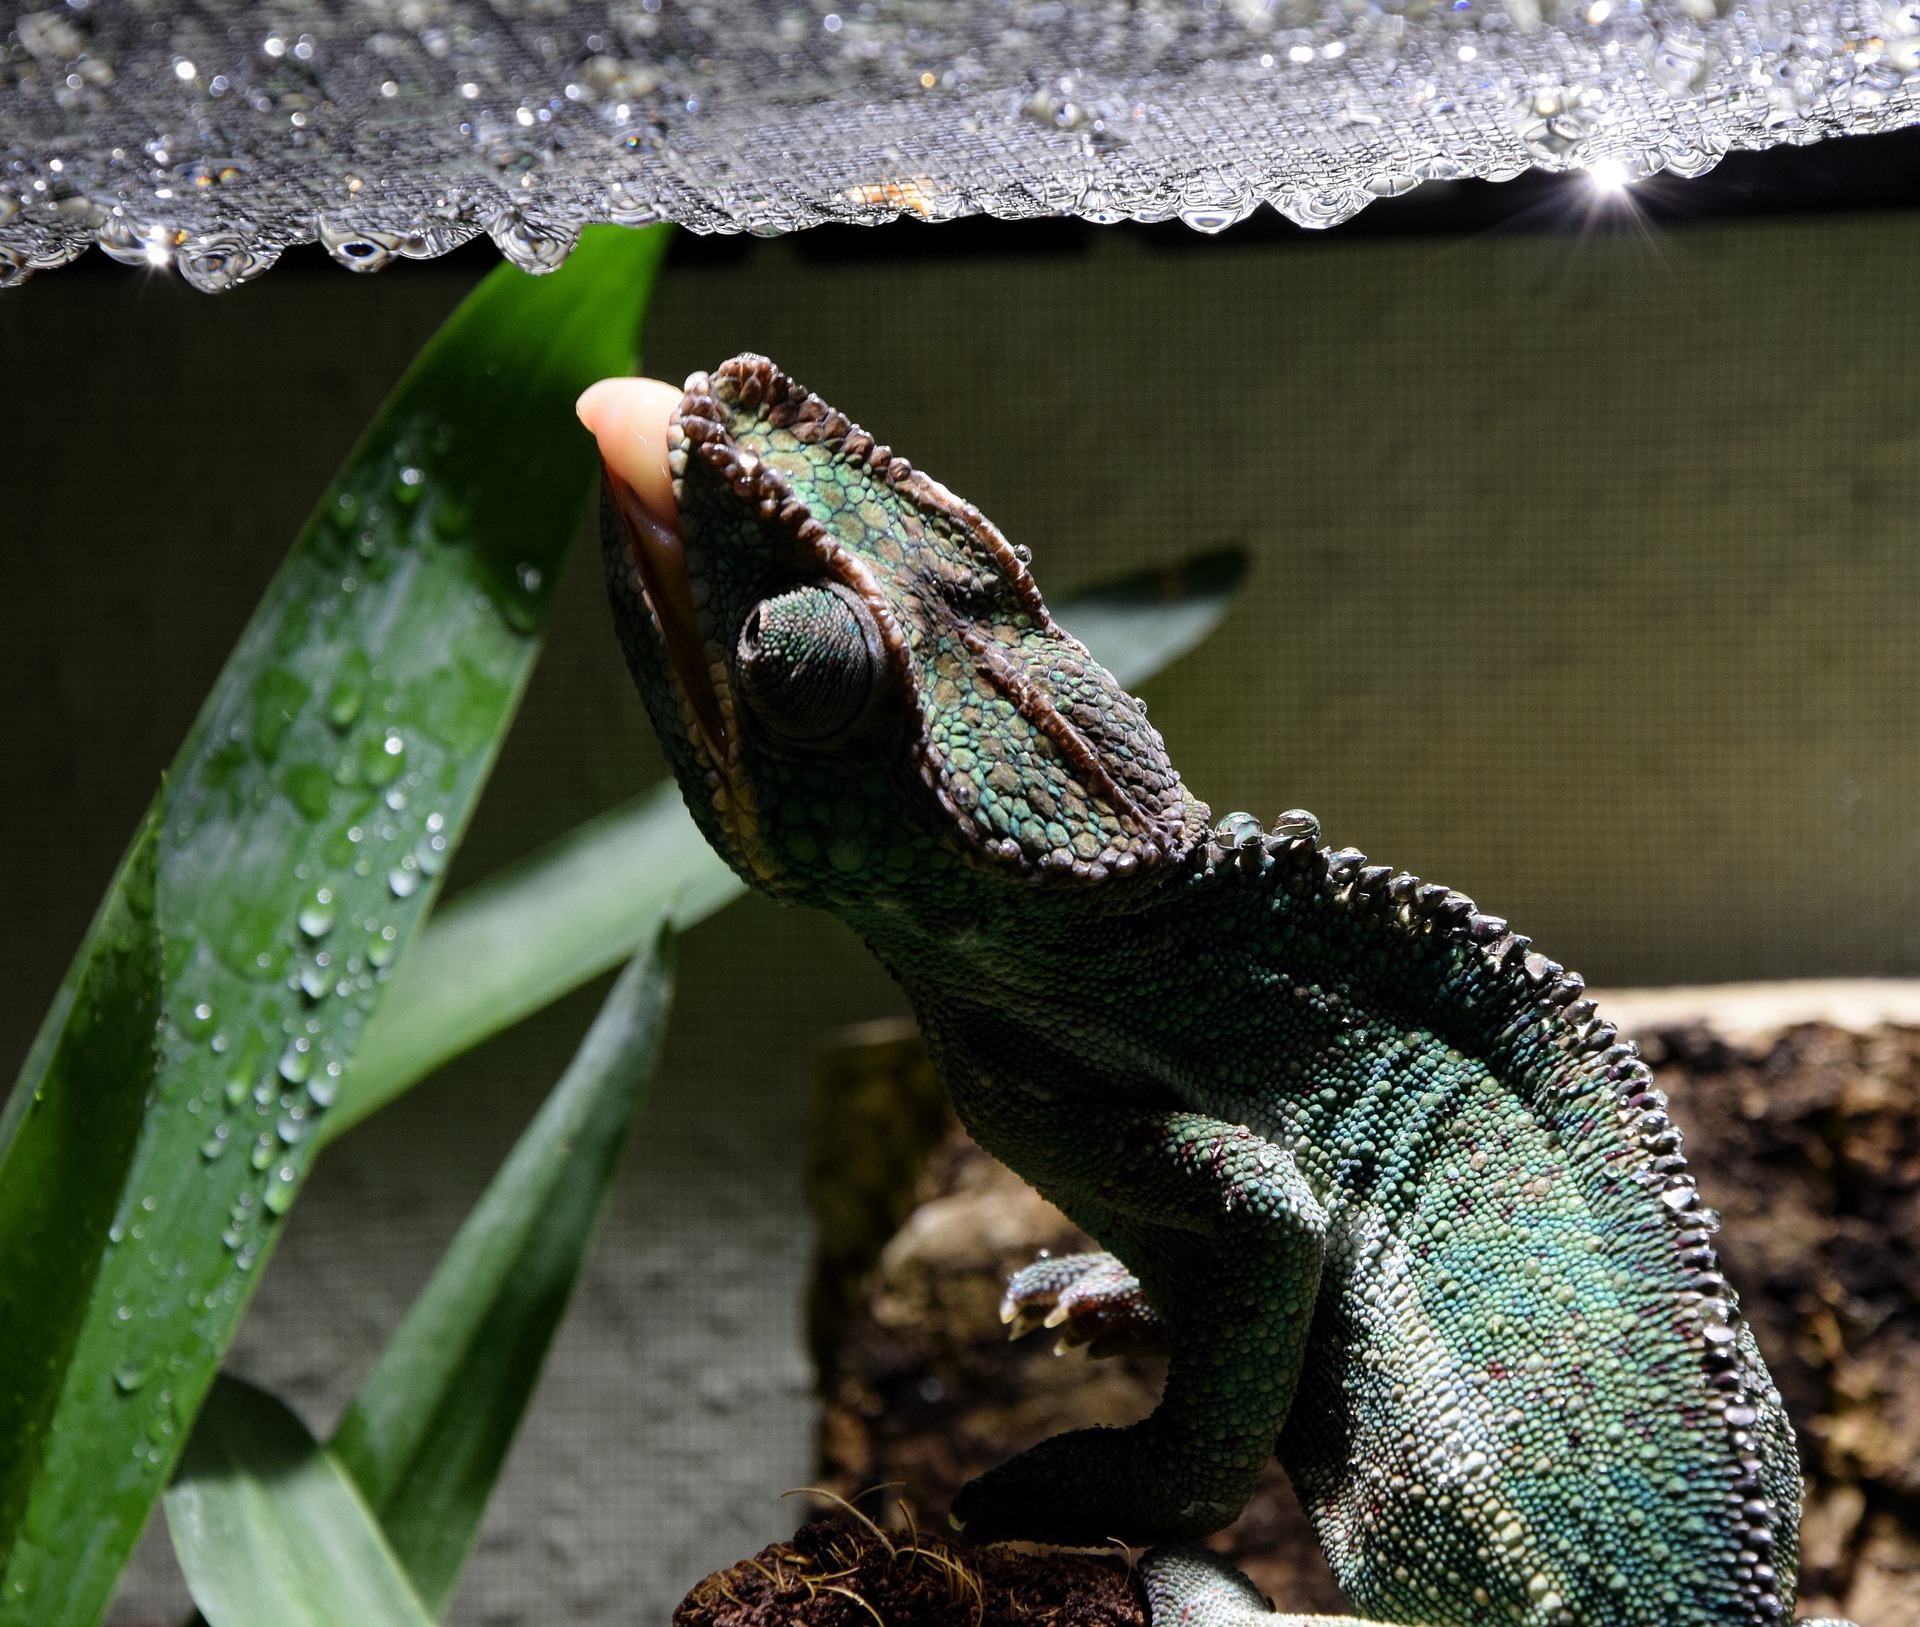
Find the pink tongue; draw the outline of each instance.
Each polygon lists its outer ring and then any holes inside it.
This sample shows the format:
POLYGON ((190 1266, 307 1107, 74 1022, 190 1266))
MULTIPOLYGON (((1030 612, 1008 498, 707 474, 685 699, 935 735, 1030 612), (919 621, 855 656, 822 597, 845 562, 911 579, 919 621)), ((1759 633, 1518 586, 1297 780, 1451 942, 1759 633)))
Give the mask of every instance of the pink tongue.
POLYGON ((577 401, 576 412, 584 426, 595 436, 606 468, 632 491, 646 510, 660 523, 677 532, 678 523, 667 460, 667 424, 682 395, 677 388, 657 380, 637 378, 610 378, 590 386, 577 401))
POLYGON ((584 392, 575 408, 582 422, 596 437, 628 539, 628 552, 641 578, 663 638, 671 668, 691 706, 713 766, 724 766, 728 749, 723 714, 707 665, 673 498, 666 449, 667 424, 681 393, 653 379, 604 379, 584 392))

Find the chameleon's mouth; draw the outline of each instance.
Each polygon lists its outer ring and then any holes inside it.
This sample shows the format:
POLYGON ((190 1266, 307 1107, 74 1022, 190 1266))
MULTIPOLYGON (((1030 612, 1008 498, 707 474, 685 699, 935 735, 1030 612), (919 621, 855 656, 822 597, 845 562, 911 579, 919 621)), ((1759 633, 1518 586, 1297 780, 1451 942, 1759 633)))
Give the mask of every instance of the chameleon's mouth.
POLYGON ((730 744, 723 711, 706 658, 684 546, 679 534, 650 511, 626 482, 608 469, 606 480, 625 529, 628 556, 638 575, 660 634, 671 670, 692 711, 706 753, 716 769, 725 766, 730 744))

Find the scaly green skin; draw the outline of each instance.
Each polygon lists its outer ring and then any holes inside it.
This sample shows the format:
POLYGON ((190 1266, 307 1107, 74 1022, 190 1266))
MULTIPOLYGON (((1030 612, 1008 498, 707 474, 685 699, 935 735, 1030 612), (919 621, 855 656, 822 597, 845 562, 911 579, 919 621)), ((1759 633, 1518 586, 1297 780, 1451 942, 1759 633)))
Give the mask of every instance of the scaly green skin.
POLYGON ((1799 1499, 1795 1446, 1776 1391, 1713 1255, 1712 1233, 1649 1072, 1561 969, 1460 895, 1320 845, 1312 816, 1290 812, 1270 834, 1242 813, 1218 823, 1183 788, 1142 708, 1051 621, 1016 551, 979 515, 756 357, 690 379, 670 437, 685 551, 645 547, 618 489, 605 528, 610 586, 627 655, 697 821, 746 880, 779 897, 833 910, 862 934, 907 990, 968 1129, 1112 1252, 1021 1272, 1005 1309, 1018 1330, 1045 1319, 1102 1350, 1164 1345, 1171 1358, 1163 1403, 1140 1425, 1058 1436, 965 1487, 953 1511, 971 1537, 1164 1544, 1144 1564, 1157 1626, 1232 1627, 1256 1607, 1244 1582, 1183 1542, 1235 1518, 1276 1444, 1345 1592, 1365 1618, 1391 1623, 1766 1627, 1792 1612, 1799 1499))

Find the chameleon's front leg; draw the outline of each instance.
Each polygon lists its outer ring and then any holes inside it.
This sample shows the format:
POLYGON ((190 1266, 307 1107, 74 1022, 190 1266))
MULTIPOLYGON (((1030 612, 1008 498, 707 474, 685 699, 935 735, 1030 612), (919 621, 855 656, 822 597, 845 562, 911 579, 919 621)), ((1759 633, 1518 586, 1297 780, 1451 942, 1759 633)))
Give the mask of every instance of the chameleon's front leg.
POLYGON ((1255 1489, 1295 1393, 1320 1273, 1327 1217, 1286 1151, 1241 1126, 1193 1114, 1081 1108, 1070 1131, 1051 1125, 1017 1137, 1018 1149, 1075 1147, 1027 1173, 1128 1263, 1169 1328, 1172 1350, 1162 1403, 1150 1417, 1130 1427, 1079 1430, 1053 1438, 970 1483, 954 1501, 953 1518, 972 1538, 1099 1544, 1117 1539, 1134 1545, 1205 1534, 1235 1519, 1255 1489))

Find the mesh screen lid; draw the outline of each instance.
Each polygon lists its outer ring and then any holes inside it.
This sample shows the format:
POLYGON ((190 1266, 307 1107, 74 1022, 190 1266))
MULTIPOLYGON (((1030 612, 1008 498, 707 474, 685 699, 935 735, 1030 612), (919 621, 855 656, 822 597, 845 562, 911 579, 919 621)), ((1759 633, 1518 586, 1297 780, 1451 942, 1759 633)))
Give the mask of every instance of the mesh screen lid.
POLYGON ((1621 178, 1705 171, 1727 150, 1898 126, 1920 118, 1920 0, 870 0, 267 0, 71 0, 13 16, 0 79, 0 283, 67 262, 93 242, 127 263, 175 266, 197 288, 223 290, 267 268, 285 245, 315 240, 357 269, 439 253, 483 231, 530 271, 558 265, 585 223, 673 220, 699 231, 770 233, 830 220, 876 222, 898 214, 1171 218, 1218 230, 1266 201, 1302 225, 1329 226, 1422 180, 1584 167, 1621 178))

